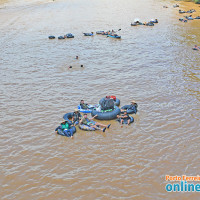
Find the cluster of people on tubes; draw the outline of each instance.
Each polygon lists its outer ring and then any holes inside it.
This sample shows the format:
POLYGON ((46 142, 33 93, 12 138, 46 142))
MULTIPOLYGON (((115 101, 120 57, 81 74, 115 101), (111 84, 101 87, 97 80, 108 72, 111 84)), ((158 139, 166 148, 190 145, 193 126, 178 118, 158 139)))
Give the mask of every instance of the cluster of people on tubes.
MULTIPOLYGON (((75 109, 72 116, 72 123, 70 123, 67 121, 63 121, 61 124, 62 130, 69 133, 72 138, 73 138, 73 134, 70 128, 79 124, 81 125, 82 124, 86 125, 101 131, 104 132, 106 131, 106 128, 110 129, 111 124, 107 125, 105 125, 101 123, 93 121, 94 118, 98 116, 96 115, 89 119, 87 113, 83 113, 83 117, 81 117, 81 115, 78 109, 75 109)), ((128 115, 126 110, 122 110, 121 108, 121 114, 116 116, 119 120, 122 128, 123 126, 123 124, 124 120, 128 120, 127 121, 128 126, 130 123, 130 116, 128 115)), ((82 100, 81 99, 80 104, 81 109, 87 110, 88 109, 89 111, 89 105, 84 102, 84 100, 82 100)), ((134 106, 138 104, 134 101, 131 101, 131 106, 132 104, 134 106)), ((99 111, 102 108, 98 107, 99 111)))

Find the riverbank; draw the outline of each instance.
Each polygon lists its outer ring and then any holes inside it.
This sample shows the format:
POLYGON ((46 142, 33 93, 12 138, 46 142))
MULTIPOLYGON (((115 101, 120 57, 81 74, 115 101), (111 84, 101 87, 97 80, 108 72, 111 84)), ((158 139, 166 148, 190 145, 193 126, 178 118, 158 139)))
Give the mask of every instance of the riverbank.
MULTIPOLYGON (((178 4, 181 6, 175 9, 180 10, 178 9, 187 11, 193 9, 197 10, 195 11, 197 12, 192 13, 192 16, 197 17, 195 16, 200 16, 200 5, 198 4, 193 3, 195 2, 189 2, 181 1, 176 4, 178 4)), ((186 13, 182 15, 188 14, 186 13)))
POLYGON ((200 0, 183 0, 186 2, 194 2, 196 4, 200 4, 200 0))

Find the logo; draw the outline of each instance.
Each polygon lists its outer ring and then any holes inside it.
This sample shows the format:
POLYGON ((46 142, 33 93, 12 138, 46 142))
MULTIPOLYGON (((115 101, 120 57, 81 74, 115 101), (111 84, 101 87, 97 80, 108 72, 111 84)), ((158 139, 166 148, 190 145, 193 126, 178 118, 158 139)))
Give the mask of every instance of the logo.
POLYGON ((165 187, 166 191, 169 192, 200 192, 200 177, 199 175, 195 176, 185 176, 187 175, 177 176, 178 175, 174 176, 166 175, 164 180, 168 182, 165 187))

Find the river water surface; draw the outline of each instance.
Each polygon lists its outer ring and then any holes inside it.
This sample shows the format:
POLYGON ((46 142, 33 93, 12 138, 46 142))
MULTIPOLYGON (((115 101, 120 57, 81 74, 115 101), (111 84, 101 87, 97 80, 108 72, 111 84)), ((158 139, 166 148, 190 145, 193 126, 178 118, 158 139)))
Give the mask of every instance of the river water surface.
MULTIPOLYGON (((200 21, 196 20, 185 23, 179 22, 178 8, 173 8, 173 2, 150 0, 68 0, 46 1, 10 1, 2 0, 0 4, 0 81, 1 85, 0 100, 0 195, 2 200, 24 200, 28 199, 37 200, 74 199, 78 200, 109 199, 151 200, 172 199, 178 200, 199 199, 198 193, 167 193, 165 189, 165 175, 191 175, 196 176, 199 172, 200 134, 200 53, 192 50, 194 44, 200 44, 200 37, 199 33, 200 21), (116 95, 121 101, 121 105, 129 104, 130 100, 136 100, 139 106, 139 112, 134 116, 135 122, 129 126, 120 127, 119 123, 113 120, 111 128, 102 135, 99 131, 93 132, 86 132, 78 130, 73 139, 56 135, 53 130, 61 123, 63 114, 73 111, 81 99, 92 104, 98 103, 99 99, 107 95, 116 95), (84 37, 82 32, 87 32, 111 29, 120 30, 121 40, 117 40, 99 35, 92 37, 84 37), (139 26, 131 28, 130 23, 137 17, 142 21, 147 21, 156 17, 160 22, 153 27, 139 26), (63 35, 71 31, 76 38, 63 40, 48 40, 49 35, 63 35), (167 4, 168 10, 162 7, 167 4), (77 54, 80 60, 74 59, 77 54), (85 68, 79 68, 82 63, 85 68), (74 67, 68 70, 69 65, 74 67)), ((194 8, 199 11, 199 7, 191 3, 184 3, 180 9, 189 9, 194 8)), ((102 121, 107 125, 111 122, 102 121)))

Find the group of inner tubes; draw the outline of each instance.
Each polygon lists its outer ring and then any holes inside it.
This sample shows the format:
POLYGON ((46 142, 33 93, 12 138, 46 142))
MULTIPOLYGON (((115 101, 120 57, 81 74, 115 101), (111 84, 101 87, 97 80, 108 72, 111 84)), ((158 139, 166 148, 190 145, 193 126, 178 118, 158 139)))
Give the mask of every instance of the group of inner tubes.
MULTIPOLYGON (((188 22, 188 20, 200 19, 200 16, 195 17, 191 17, 193 16, 191 15, 187 16, 184 16, 184 18, 179 18, 179 21, 184 22, 188 22)), ((181 10, 179 8, 179 14, 188 13, 193 13, 197 11, 193 9, 191 9, 187 11, 181 10)))
MULTIPOLYGON (((68 38, 74 38, 74 35, 71 33, 67 33, 66 35, 62 36, 58 36, 58 39, 61 40, 68 38)), ((52 35, 51 35, 47 38, 51 39, 55 39, 56 37, 52 35)))
MULTIPOLYGON (((97 31, 96 34, 101 35, 106 35, 108 37, 119 39, 121 39, 121 35, 120 37, 117 33, 117 31, 111 30, 113 31, 107 30, 109 31, 97 31)), ((118 29, 119 32, 121 29, 118 29)))
POLYGON ((150 26, 154 26, 155 23, 158 23, 158 20, 157 19, 153 19, 146 23, 147 22, 142 23, 144 22, 140 22, 137 18, 132 24, 131 22, 131 26, 143 25, 150 26))
POLYGON ((183 18, 179 18, 179 21, 184 22, 188 22, 186 21, 191 20, 200 19, 200 16, 194 17, 191 16, 193 15, 188 15, 190 16, 185 16, 184 15, 185 19, 183 18))
POLYGON ((134 118, 129 114, 136 114, 138 106, 136 102, 131 100, 130 105, 126 105, 120 108, 119 109, 120 102, 121 101, 115 97, 117 96, 107 96, 100 99, 99 104, 95 105, 90 105, 85 103, 84 100, 81 100, 80 103, 74 111, 75 112, 71 112, 67 113, 63 116, 64 120, 55 130, 57 134, 73 138, 73 136, 76 131, 76 126, 78 126, 81 130, 90 131, 100 130, 103 132, 105 132, 107 128, 110 128, 111 124, 107 125, 94 121, 94 118, 100 120, 111 120, 116 119, 121 125, 122 128, 124 123, 129 125, 129 124, 134 122, 134 118), (91 114, 92 118, 88 118, 88 114, 91 114))
MULTIPOLYGON (((117 33, 117 31, 111 30, 113 31, 108 30, 110 31, 97 31, 96 34, 101 35, 107 35, 105 36, 114 38, 118 39, 121 39, 121 35, 120 37, 117 33)), ((61 40, 68 38, 74 38, 74 35, 71 33, 69 33, 63 36, 59 36, 58 39, 61 40)), ((83 33, 84 36, 94 36, 94 32, 89 32, 87 33, 83 33)), ((56 37, 52 35, 48 36, 49 39, 55 39, 56 37)), ((117 30, 119 31, 122 29, 117 30)))
MULTIPOLYGON (((191 17, 193 16, 191 15, 187 16, 183 16, 186 18, 179 18, 179 21, 183 22, 187 22, 189 20, 200 19, 200 16, 195 17, 191 17)), ((193 13, 197 11, 195 9, 191 9, 187 11, 185 11, 180 9, 178 10, 179 14, 189 13, 193 13)), ((175 8, 180 7, 178 6, 180 5, 176 4, 172 6, 175 8)), ((167 6, 163 6, 163 8, 169 8, 167 6)))
POLYGON ((187 11, 179 10, 180 15, 181 14, 186 13, 192 13, 197 11, 193 9, 191 9, 187 11))

